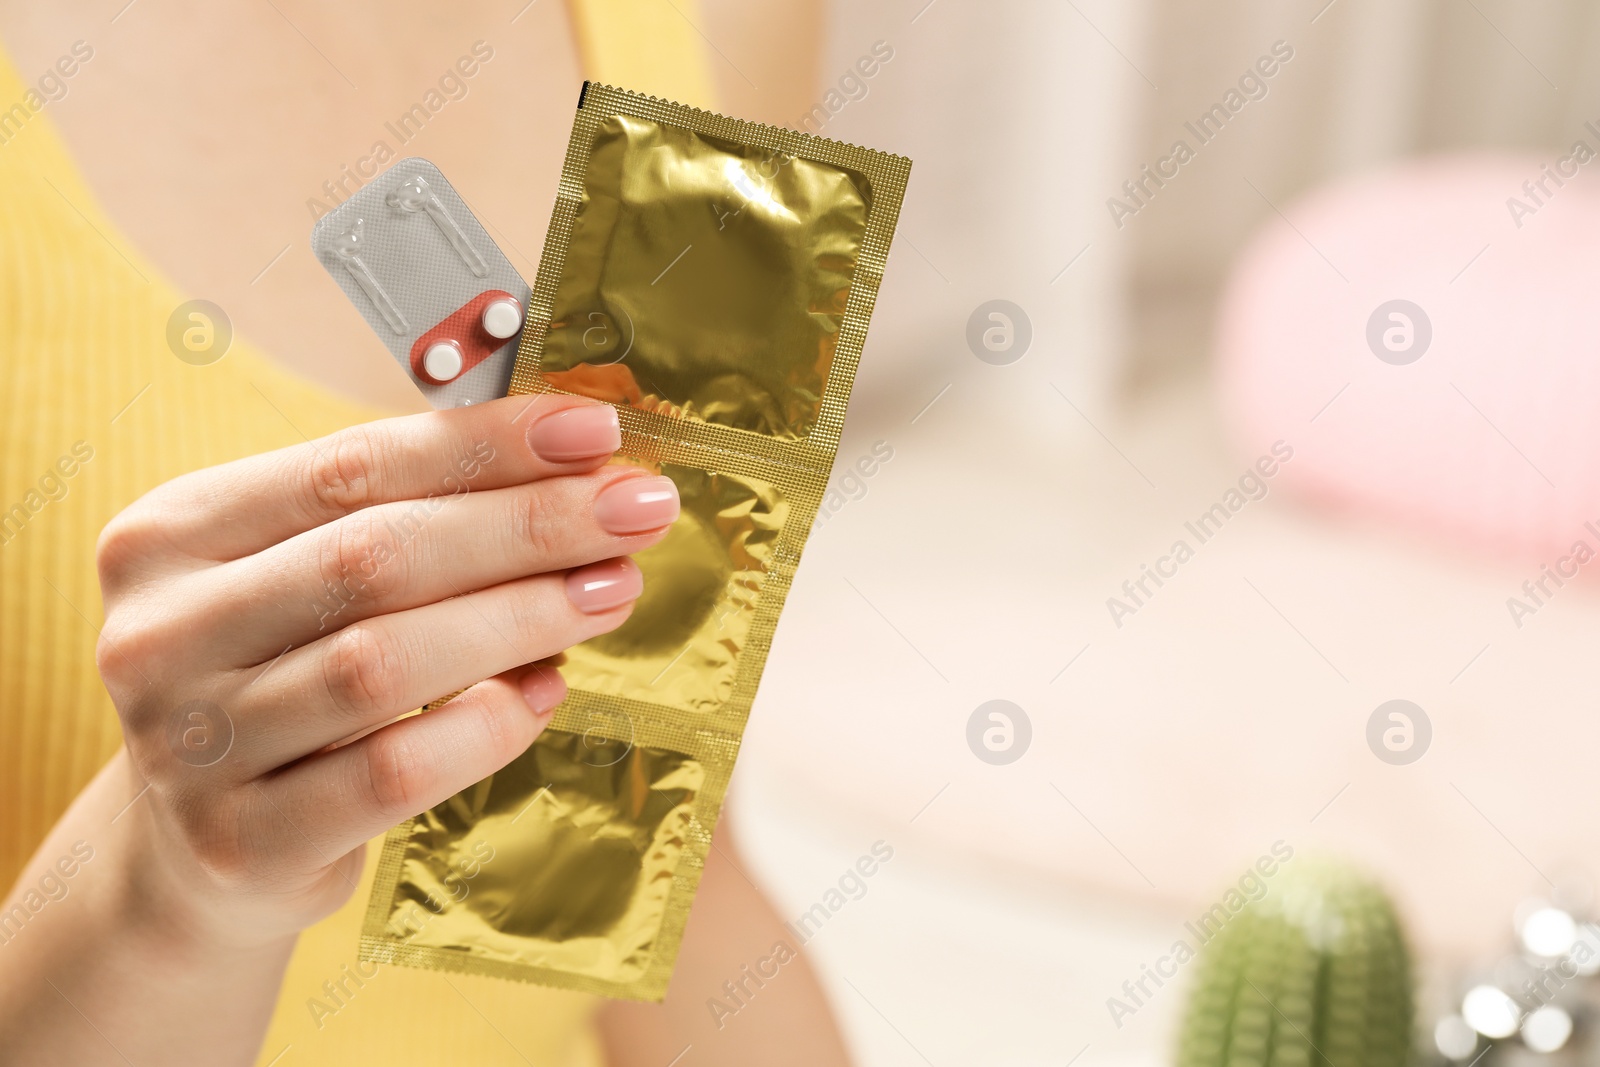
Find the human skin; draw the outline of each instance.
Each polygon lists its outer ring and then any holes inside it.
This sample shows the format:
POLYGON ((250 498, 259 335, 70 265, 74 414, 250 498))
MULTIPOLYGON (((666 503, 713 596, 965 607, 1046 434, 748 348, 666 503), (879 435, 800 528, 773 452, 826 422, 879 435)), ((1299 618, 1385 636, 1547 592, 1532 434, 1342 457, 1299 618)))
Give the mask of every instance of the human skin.
MULTIPOLYGON (((123 0, 102 11, 69 5, 0 0, 0 37, 24 80, 46 70, 78 39, 93 47, 95 56, 67 83, 67 95, 44 112, 66 140, 89 185, 123 235, 183 292, 212 300, 226 310, 238 335, 278 362, 347 396, 392 410, 424 410, 422 397, 308 249, 312 197, 330 204, 323 185, 358 164, 380 138, 399 156, 420 155, 439 163, 522 276, 533 279, 561 169, 582 72, 562 2, 452 5, 349 3, 206 4, 192 0, 138 1, 111 24, 123 0), (416 137, 403 144, 385 127, 419 100, 480 39, 494 54, 416 137)), ((819 90, 798 76, 814 68, 818 17, 811 0, 704 0, 697 22, 716 45, 763 87, 756 91, 712 50, 702 56, 727 99, 695 102, 744 117, 783 125, 811 108, 819 90)))
POLYGON ((609 462, 620 441, 614 409, 572 397, 522 397, 352 427, 330 437, 190 474, 155 488, 111 521, 98 539, 97 562, 106 610, 96 662, 122 722, 126 744, 54 829, 19 884, 35 884, 76 839, 102 839, 96 875, 12 947, 0 983, 0 1029, 16 1062, 176 1064, 203 1047, 215 1063, 248 1063, 254 1057, 297 933, 342 906, 356 885, 369 839, 498 770, 533 743, 567 690, 550 657, 624 622, 643 583, 628 554, 658 542, 679 511, 671 480, 609 462), (231 724, 231 745, 197 759, 183 738, 195 712, 231 724), (408 712, 460 689, 467 691, 426 716, 408 712), (74 1018, 78 1002, 95 1004, 94 1028, 74 1018), (115 817, 125 824, 110 838, 90 832, 115 817))
MULTIPOLYGON (((302 203, 479 36, 492 43, 497 57, 408 151, 436 157, 466 189, 520 270, 531 275, 565 141, 572 90, 580 76, 560 5, 536 4, 515 22, 421 7, 396 20, 363 6, 213 5, 173 2, 92 13, 54 5, 0 4, 0 37, 23 73, 53 62, 60 48, 81 37, 92 42, 96 56, 49 112, 96 195, 134 247, 186 290, 202 292, 226 306, 239 333, 300 373, 361 402, 420 411, 420 396, 303 246, 310 219, 302 203), (499 116, 515 112, 522 144, 508 158, 499 116), (356 92, 295 30, 312 37, 362 88, 356 92)), ((0 1062, 124 1062, 69 1003, 94 1003, 96 1024, 140 1065, 176 1054, 140 1044, 174 1032, 177 1005, 207 1004, 181 1017, 185 1046, 215 1051, 208 1063, 250 1062, 297 929, 337 906, 357 878, 359 851, 340 856, 296 894, 264 902, 252 893, 167 894, 143 850, 163 828, 137 765, 125 749, 92 782, 42 843, 15 885, 33 885, 52 860, 114 816, 131 831, 95 851, 95 869, 116 875, 74 884, 70 907, 53 905, 30 926, 32 952, 0 973, 0 1062), (154 964, 173 977, 157 987, 140 979, 154 964)), ((719 829, 700 898, 680 955, 680 977, 665 1005, 617 1005, 600 1014, 611 1063, 665 1064, 710 1020, 703 1003, 738 966, 767 953, 784 931, 780 920, 743 872, 733 842, 719 829)), ((802 958, 725 1033, 696 1046, 697 1063, 767 1062, 844 1063, 844 1052, 816 980, 802 958)), ((532 741, 540 717, 517 709, 513 673, 488 682, 456 718, 460 762, 450 769, 465 782, 486 775, 532 741), (471 732, 473 709, 494 707, 514 729, 503 737, 471 732)), ((731 109, 773 122, 804 112, 813 94, 808 84, 784 91, 766 77, 731 109)), ((797 38, 814 46, 814 23, 805 0, 772 3, 788 65, 803 70, 797 38)), ((759 27, 746 18, 736 26, 707 25, 723 48, 753 70, 759 27)), ((167 750, 165 738, 151 738, 156 760, 167 750)), ((252 786, 244 803, 262 804, 252 786)))

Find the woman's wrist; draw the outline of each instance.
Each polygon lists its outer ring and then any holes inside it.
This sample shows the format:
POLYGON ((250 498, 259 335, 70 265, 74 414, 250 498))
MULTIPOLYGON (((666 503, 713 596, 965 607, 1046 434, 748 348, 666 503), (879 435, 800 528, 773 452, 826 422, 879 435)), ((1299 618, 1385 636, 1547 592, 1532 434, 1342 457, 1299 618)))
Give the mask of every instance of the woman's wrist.
POLYGON ((172 829, 160 824, 166 813, 141 795, 144 789, 125 748, 113 760, 104 781, 118 810, 113 834, 107 834, 104 874, 107 885, 98 920, 178 965, 232 956, 250 958, 291 951, 299 931, 252 920, 250 899, 219 884, 216 875, 199 867, 188 852, 175 845, 172 829))
POLYGON ((25 913, 29 916, 2 947, 9 958, 0 972, 0 1030, 21 1062, 122 1063, 124 1056, 141 1065, 186 1062, 172 1035, 182 1034, 184 1049, 207 1048, 207 1062, 247 1064, 253 1059, 296 939, 293 933, 266 933, 231 925, 203 890, 167 861, 151 812, 139 812, 147 798, 130 801, 139 791, 124 752, 107 765, 62 818, 23 873, 5 906, 7 914, 25 913), (196 1002, 210 1005, 200 1017, 189 1009, 196 1002))

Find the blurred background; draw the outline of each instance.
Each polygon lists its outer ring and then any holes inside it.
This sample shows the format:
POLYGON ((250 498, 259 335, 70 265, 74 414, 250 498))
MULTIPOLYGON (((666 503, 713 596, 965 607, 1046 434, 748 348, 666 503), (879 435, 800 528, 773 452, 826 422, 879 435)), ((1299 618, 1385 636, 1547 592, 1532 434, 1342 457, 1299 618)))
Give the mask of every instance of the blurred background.
MULTIPOLYGON (((96 54, 49 108, 98 195, 131 240, 181 287, 223 305, 241 336, 325 385, 415 411, 421 400, 307 251, 309 225, 386 130, 475 39, 495 57, 402 148, 438 162, 526 275, 534 273, 579 83, 584 77, 910 156, 916 162, 824 515, 813 535, 767 668, 730 800, 748 871, 796 922, 823 906, 805 941, 862 1064, 1155 1064, 1169 1059, 1187 972, 1120 1014, 1111 1004, 1260 858, 1282 848, 1347 856, 1391 892, 1422 968, 1424 1032, 1475 983, 1500 981, 1523 919, 1545 902, 1587 919, 1599 832, 1594 652, 1600 621, 1588 560, 1600 551, 1600 421, 1595 322, 1600 11, 1576 0, 594 0, 513 0, 450 11, 271 4, 250 37, 189 52, 142 5, 87 18, 96 54), (176 138, 214 153, 211 174, 176 173, 162 148, 176 138), (227 77, 231 47, 269 51, 273 78, 227 77), (436 51, 394 45, 387 19, 429 21, 436 51), (606 29, 620 20, 650 26, 648 49, 624 47, 606 29), (846 879, 859 857, 893 851, 870 879, 846 879)), ((57 16, 18 5, 5 10, 4 39, 20 72, 48 69, 64 47, 57 16)))

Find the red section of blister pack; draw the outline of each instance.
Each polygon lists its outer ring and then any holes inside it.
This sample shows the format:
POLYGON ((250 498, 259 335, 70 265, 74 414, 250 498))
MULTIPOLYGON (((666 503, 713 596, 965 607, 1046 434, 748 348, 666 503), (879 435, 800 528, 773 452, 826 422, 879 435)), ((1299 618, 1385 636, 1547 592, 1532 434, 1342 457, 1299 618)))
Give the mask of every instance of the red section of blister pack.
POLYGON ((507 291, 495 289, 480 293, 418 337, 410 350, 410 365, 416 375, 438 385, 452 381, 476 366, 506 344, 521 329, 523 314, 522 304, 507 291))

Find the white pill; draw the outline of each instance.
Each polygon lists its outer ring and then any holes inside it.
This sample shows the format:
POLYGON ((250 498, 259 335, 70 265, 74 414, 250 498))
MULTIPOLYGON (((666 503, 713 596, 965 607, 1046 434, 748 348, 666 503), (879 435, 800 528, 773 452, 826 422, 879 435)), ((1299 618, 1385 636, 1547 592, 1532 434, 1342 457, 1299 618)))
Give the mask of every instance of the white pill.
POLYGON ((445 383, 453 380, 463 372, 463 358, 460 348, 454 343, 446 341, 436 343, 428 348, 423 358, 423 369, 427 377, 438 383, 445 383))
POLYGON ((482 321, 484 329, 492 336, 499 339, 506 339, 515 335, 522 326, 522 311, 517 301, 510 298, 503 298, 492 302, 483 310, 482 321))

